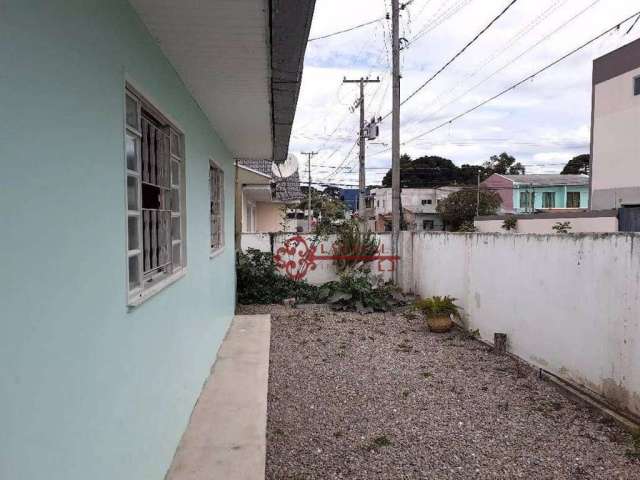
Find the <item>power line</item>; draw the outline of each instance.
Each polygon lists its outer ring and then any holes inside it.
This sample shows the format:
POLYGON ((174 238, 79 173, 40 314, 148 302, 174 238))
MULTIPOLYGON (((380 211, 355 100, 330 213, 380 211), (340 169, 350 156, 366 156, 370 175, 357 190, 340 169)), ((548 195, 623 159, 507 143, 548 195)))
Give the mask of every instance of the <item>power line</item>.
POLYGON ((363 27, 371 25, 385 19, 387 17, 382 17, 375 19, 346 29, 328 34, 317 37, 312 38, 307 41, 310 42, 328 38, 352 31, 363 27))
MULTIPOLYGON (((511 0, 509 4, 495 17, 470 41, 436 72, 400 103, 401 107, 423 89, 455 61, 502 17, 518 0, 511 0)), ((392 112, 388 112, 383 118, 383 120, 389 116, 392 112)))
MULTIPOLYGON (((402 143, 404 145, 408 144, 445 126, 450 124, 467 115, 511 91, 556 65, 613 31, 619 29, 621 25, 627 22, 640 14, 640 10, 632 15, 619 22, 615 25, 572 50, 566 54, 523 79, 473 107, 472 107, 444 122, 418 135, 417 135, 402 143)), ((382 152, 390 150, 389 149, 376 153, 372 155, 384 153, 382 152)))
MULTIPOLYGON (((492 73, 469 88, 460 95, 452 99, 435 110, 429 113, 432 116, 442 111, 454 103, 463 98, 469 93, 485 83, 498 74, 513 64, 528 53, 536 48, 552 36, 557 33, 597 4, 601 0, 594 0, 594 1, 576 14, 574 15, 529 47, 515 57, 508 61, 492 73)), ((472 78, 482 67, 469 77, 467 78, 472 78)), ((417 123, 420 124, 424 123, 424 120, 417 123)))

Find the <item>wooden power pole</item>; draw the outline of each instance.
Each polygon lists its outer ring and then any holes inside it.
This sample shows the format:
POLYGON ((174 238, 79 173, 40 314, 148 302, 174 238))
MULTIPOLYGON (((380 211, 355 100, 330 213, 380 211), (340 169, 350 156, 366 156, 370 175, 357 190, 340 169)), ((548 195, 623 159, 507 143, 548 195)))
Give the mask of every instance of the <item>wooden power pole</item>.
POLYGON ((311 187, 311 158, 319 153, 311 150, 311 152, 301 152, 302 154, 307 156, 308 162, 308 213, 307 211, 308 219, 308 233, 312 232, 311 231, 311 202, 312 198, 311 187))
POLYGON ((349 80, 344 78, 343 83, 359 83, 360 87, 360 97, 358 102, 360 107, 360 119, 359 142, 359 195, 358 199, 359 211, 359 216, 363 226, 366 228, 367 224, 365 213, 366 177, 365 172, 365 154, 366 150, 365 139, 365 116, 364 93, 364 86, 368 83, 380 83, 380 78, 372 79, 362 77, 359 79, 355 79, 349 80))
MULTIPOLYGON (((392 255, 397 256, 399 253, 399 243, 401 215, 400 155, 400 48, 399 25, 399 11, 400 9, 399 0, 392 0, 392 55, 393 59, 392 84, 393 88, 392 103, 392 255)), ((399 274, 398 274, 400 262, 398 261, 393 270, 394 283, 398 284, 399 280, 399 274)))

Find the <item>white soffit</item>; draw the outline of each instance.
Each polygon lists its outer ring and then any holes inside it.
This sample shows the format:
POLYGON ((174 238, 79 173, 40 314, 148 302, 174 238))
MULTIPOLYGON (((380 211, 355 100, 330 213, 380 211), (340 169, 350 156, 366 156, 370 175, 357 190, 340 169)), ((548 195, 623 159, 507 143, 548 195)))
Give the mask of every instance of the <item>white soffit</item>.
POLYGON ((273 152, 273 138, 271 105, 269 25, 269 10, 266 0, 130 0, 132 5, 209 119, 212 125, 234 157, 271 159, 273 152))

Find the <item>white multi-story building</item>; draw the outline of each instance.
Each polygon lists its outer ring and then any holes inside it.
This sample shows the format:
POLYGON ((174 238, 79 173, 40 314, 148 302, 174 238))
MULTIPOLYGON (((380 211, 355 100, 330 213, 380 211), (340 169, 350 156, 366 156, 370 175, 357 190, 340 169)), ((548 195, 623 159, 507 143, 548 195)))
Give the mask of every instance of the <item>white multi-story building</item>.
MULTIPOLYGON (((438 188, 404 188, 401 192, 401 202, 405 221, 409 230, 421 231, 444 230, 444 224, 436 209, 439 202, 451 193, 458 191, 459 187, 446 186, 438 188)), ((367 218, 375 231, 383 231, 388 229, 391 221, 392 193, 392 188, 377 188, 371 190, 368 200, 367 218)))

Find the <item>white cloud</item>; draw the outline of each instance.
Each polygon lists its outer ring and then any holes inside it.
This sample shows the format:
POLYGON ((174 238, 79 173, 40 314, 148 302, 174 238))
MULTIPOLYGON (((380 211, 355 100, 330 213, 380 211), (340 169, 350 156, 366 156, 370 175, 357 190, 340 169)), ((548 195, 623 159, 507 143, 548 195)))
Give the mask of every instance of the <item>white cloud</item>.
MULTIPOLYGON (((602 38, 589 47, 511 92, 451 124, 402 147, 401 151, 415 157, 426 154, 445 156, 458 164, 479 163, 494 154, 507 151, 536 171, 560 171, 561 164, 576 154, 588 152, 591 102, 591 67, 593 59, 640 36, 640 24, 631 34, 624 36, 630 22, 623 29, 602 38)), ((600 0, 583 14, 536 47, 532 47, 576 14, 592 4, 595 0, 544 0, 535 2, 518 2, 473 46, 402 108, 401 138, 403 142, 478 104, 568 52, 640 8, 640 0, 600 0)), ((315 179, 333 172, 336 165, 356 166, 357 148, 347 157, 358 133, 358 112, 349 113, 349 107, 358 96, 357 85, 341 85, 343 77, 380 76, 383 82, 366 86, 367 116, 387 114, 391 107, 391 91, 389 69, 389 22, 384 20, 373 25, 327 39, 311 42, 308 47, 303 82, 291 144, 292 153, 310 149, 320 150, 311 167, 315 179)), ((403 53, 402 99, 427 79, 505 7, 505 0, 474 0, 435 29, 409 46, 403 53)), ((312 38, 381 17, 390 9, 388 0, 318 0, 311 34, 312 38)), ((439 13, 460 2, 452 0, 415 0, 403 15, 403 36, 411 39, 439 13)), ((375 168, 390 165, 390 152, 385 150, 389 146, 368 144, 367 166, 375 168)), ((354 183, 357 179, 356 170, 340 169, 331 179, 335 182, 354 183)), ((382 124, 380 142, 390 145, 390 118, 382 124)), ((367 172, 368 183, 379 181, 385 173, 382 169, 367 172)))

